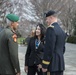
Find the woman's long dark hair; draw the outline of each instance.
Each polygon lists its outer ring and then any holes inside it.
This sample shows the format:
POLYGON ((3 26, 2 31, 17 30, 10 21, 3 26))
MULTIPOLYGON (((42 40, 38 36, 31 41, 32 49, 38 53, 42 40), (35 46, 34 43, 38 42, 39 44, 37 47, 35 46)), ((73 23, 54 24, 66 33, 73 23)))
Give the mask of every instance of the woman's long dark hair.
MULTIPOLYGON (((46 31, 46 29, 43 25, 43 24, 38 23, 36 27, 37 30, 38 25, 40 27, 41 33, 41 39, 40 40, 42 41, 44 39, 46 31)), ((33 37, 37 38, 36 33, 36 31, 35 32, 35 36, 33 37)))

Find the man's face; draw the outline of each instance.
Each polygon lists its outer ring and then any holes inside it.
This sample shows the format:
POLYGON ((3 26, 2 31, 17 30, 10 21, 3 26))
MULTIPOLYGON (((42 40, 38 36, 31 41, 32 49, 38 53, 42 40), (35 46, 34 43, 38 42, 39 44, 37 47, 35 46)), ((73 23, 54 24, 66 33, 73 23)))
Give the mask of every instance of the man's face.
POLYGON ((46 22, 48 26, 52 23, 52 16, 48 16, 50 17, 46 17, 46 22))
POLYGON ((18 27, 19 23, 17 22, 13 22, 12 25, 14 30, 16 30, 18 27))

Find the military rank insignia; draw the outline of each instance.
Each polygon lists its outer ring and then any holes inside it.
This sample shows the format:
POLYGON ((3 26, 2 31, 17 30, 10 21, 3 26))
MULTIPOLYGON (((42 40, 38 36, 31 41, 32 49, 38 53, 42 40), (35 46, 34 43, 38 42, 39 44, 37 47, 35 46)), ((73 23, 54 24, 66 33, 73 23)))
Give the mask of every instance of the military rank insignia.
POLYGON ((12 37, 15 43, 16 41, 17 43, 17 35, 15 33, 12 37))
POLYGON ((51 26, 47 26, 53 28, 55 27, 53 25, 49 25, 51 26))

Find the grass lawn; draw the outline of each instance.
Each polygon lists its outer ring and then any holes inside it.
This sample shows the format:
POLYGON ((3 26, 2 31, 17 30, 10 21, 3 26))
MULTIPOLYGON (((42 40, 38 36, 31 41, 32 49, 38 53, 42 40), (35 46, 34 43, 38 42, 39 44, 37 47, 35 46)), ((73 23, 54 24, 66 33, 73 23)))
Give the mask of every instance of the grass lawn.
POLYGON ((19 44, 23 44, 23 40, 24 40, 26 39, 22 37, 17 39, 18 43, 19 44))

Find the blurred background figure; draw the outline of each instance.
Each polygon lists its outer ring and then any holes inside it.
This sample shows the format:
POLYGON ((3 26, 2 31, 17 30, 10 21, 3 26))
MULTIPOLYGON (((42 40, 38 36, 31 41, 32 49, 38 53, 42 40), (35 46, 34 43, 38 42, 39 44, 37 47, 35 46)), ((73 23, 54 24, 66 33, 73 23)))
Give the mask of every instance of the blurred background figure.
POLYGON ((30 33, 26 38, 27 39, 23 40, 23 44, 24 44, 28 45, 30 38, 35 36, 35 29, 32 29, 30 33))
POLYGON ((34 37, 35 35, 35 30, 37 29, 33 28, 31 31, 31 37, 34 37))

